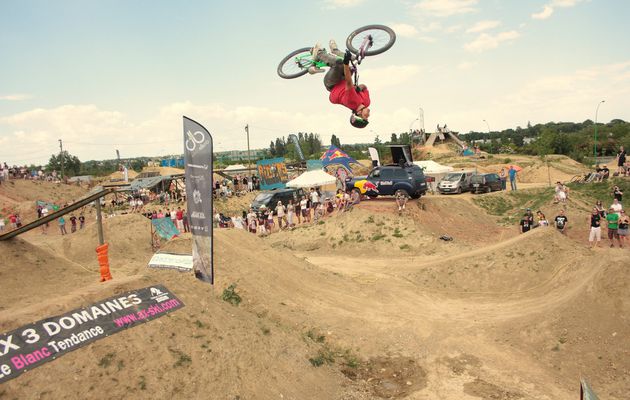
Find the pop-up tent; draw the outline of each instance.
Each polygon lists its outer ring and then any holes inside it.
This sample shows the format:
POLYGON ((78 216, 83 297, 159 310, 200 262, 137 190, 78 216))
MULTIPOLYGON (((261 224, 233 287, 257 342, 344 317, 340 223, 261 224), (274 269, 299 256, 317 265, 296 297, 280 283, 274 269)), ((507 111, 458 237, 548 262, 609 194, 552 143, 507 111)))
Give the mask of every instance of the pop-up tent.
POLYGON ((454 167, 443 165, 431 160, 425 160, 423 161, 415 161, 414 164, 422 168, 425 175, 426 176, 434 178, 429 184, 434 193, 437 189, 437 183, 445 176, 450 172, 454 171, 454 167))
POLYGON ((313 170, 305 172, 294 179, 286 183, 286 187, 293 188, 306 188, 323 186, 336 183, 336 178, 332 176, 321 170, 313 170))

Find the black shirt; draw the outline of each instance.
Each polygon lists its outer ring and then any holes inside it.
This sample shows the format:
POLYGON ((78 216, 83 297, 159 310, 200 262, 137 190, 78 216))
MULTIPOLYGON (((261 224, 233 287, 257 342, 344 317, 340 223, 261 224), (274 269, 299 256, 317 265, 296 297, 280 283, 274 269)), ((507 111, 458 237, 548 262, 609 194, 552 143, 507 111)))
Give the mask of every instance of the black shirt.
POLYGON ((530 218, 531 217, 524 217, 520 222, 520 226, 522 227, 522 231, 523 233, 529 231, 531 228, 532 222, 530 218))
POLYGON ((568 218, 565 216, 560 216, 560 215, 555 218, 556 225, 558 229, 563 229, 568 221, 568 218))
POLYGON ((626 151, 624 150, 625 151, 621 151, 617 154, 618 160, 618 165, 622 167, 625 162, 626 156, 626 151))
POLYGON ((619 189, 615 189, 613 193, 614 198, 618 200, 620 202, 622 202, 622 197, 623 191, 622 193, 619 189))
POLYGON ((598 214, 594 214, 596 215, 591 215, 591 227, 600 227, 601 219, 600 215, 598 214))

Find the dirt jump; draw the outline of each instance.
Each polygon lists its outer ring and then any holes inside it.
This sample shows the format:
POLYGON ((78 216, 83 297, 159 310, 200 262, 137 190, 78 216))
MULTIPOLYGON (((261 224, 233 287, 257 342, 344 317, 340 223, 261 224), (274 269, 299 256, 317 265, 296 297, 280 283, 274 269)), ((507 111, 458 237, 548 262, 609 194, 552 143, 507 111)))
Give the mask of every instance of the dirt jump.
MULTIPOLYGON (((173 312, 90 343, 0 384, 0 399, 114 398, 235 399, 537 399, 578 399, 580 378, 587 378, 601 399, 627 399, 630 392, 630 276, 628 247, 589 249, 586 207, 591 198, 573 196, 566 205, 553 204, 553 198, 536 197, 548 178, 542 173, 529 197, 509 197, 506 192, 453 196, 430 195, 409 202, 403 215, 398 214, 390 197, 363 201, 350 212, 332 214, 319 221, 262 237, 237 229, 215 229, 215 286, 200 282, 188 273, 147 268, 152 251, 150 220, 139 214, 117 215, 103 220, 105 240, 109 243, 112 280, 100 284, 96 255, 97 233, 92 211, 85 229, 66 235, 31 231, 0 244, 0 275, 3 299, 0 309, 0 332, 4 333, 141 288, 163 285, 185 305, 173 312), (551 228, 538 228, 523 234, 502 214, 489 212, 489 202, 477 199, 499 199, 513 209, 532 203, 543 208, 550 218, 563 206, 572 224, 568 236, 551 228)), ((26 212, 35 199, 27 194, 30 182, 19 182, 10 187, 0 187, 0 194, 26 212)), ((192 237, 187 233, 162 245, 162 252, 190 253, 192 237)), ((235 198, 216 205, 236 214, 251 198, 235 198)), ((51 199, 60 187, 41 183, 37 196, 51 199)), ((571 166, 559 161, 559 169, 571 166)))

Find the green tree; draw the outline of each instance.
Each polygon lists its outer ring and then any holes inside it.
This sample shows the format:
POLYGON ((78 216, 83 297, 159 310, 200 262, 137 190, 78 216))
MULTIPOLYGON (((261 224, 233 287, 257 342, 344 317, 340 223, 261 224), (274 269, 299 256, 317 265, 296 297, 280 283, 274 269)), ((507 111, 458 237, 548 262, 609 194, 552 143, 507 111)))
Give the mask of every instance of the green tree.
POLYGON ((81 169, 81 163, 79 159, 75 156, 70 155, 67 151, 64 151, 60 154, 53 154, 50 159, 46 168, 47 171, 56 171, 61 172, 62 166, 62 160, 63 162, 63 168, 65 176, 73 176, 78 175, 81 169))
POLYGON ((332 134, 331 139, 331 145, 333 145, 339 148, 341 148, 341 146, 340 139, 334 134, 332 134))

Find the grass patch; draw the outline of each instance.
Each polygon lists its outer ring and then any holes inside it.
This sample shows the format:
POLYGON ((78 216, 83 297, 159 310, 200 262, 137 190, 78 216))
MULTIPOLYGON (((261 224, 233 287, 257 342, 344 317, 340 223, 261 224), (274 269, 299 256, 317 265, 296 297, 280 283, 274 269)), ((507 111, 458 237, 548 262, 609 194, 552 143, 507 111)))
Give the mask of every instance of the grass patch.
POLYGON ((387 236, 381 233, 377 233, 373 235, 371 239, 373 241, 377 241, 382 239, 386 237, 387 236))
POLYGON ((179 350, 173 349, 168 349, 177 356, 177 360, 176 361, 173 365, 175 367, 179 367, 186 366, 192 363, 192 361, 191 357, 187 354, 179 350))
POLYGON ((145 376, 141 375, 139 378, 139 383, 138 383, 140 390, 146 390, 147 387, 146 380, 145 376))
POLYGON ((271 332, 269 328, 264 326, 262 327, 261 328, 261 332, 266 336, 270 335, 271 332))
POLYGON ((409 250, 410 248, 411 247, 407 244, 402 244, 404 245, 401 245, 398 247, 402 250, 409 250))
POLYGON ((235 291, 236 287, 236 283, 232 283, 228 288, 224 289, 222 296, 222 300, 226 301, 235 306, 238 306, 242 300, 241 296, 235 291))
POLYGON ((115 356, 115 353, 108 353, 100 359, 98 363, 98 366, 105 368, 109 367, 115 356))
POLYGON ((368 223, 373 223, 374 221, 374 220, 373 216, 369 216, 366 220, 365 222, 368 223))
POLYGON ((194 323, 198 328, 204 328, 205 326, 201 321, 197 319, 194 323))
POLYGON ((323 335, 317 332, 313 329, 309 329, 306 333, 305 336, 309 339, 317 343, 324 343, 326 338, 325 339, 325 335, 323 335))
POLYGON ((392 236, 398 238, 402 238, 403 236, 403 235, 399 230, 398 228, 395 228, 394 233, 393 232, 392 236))

